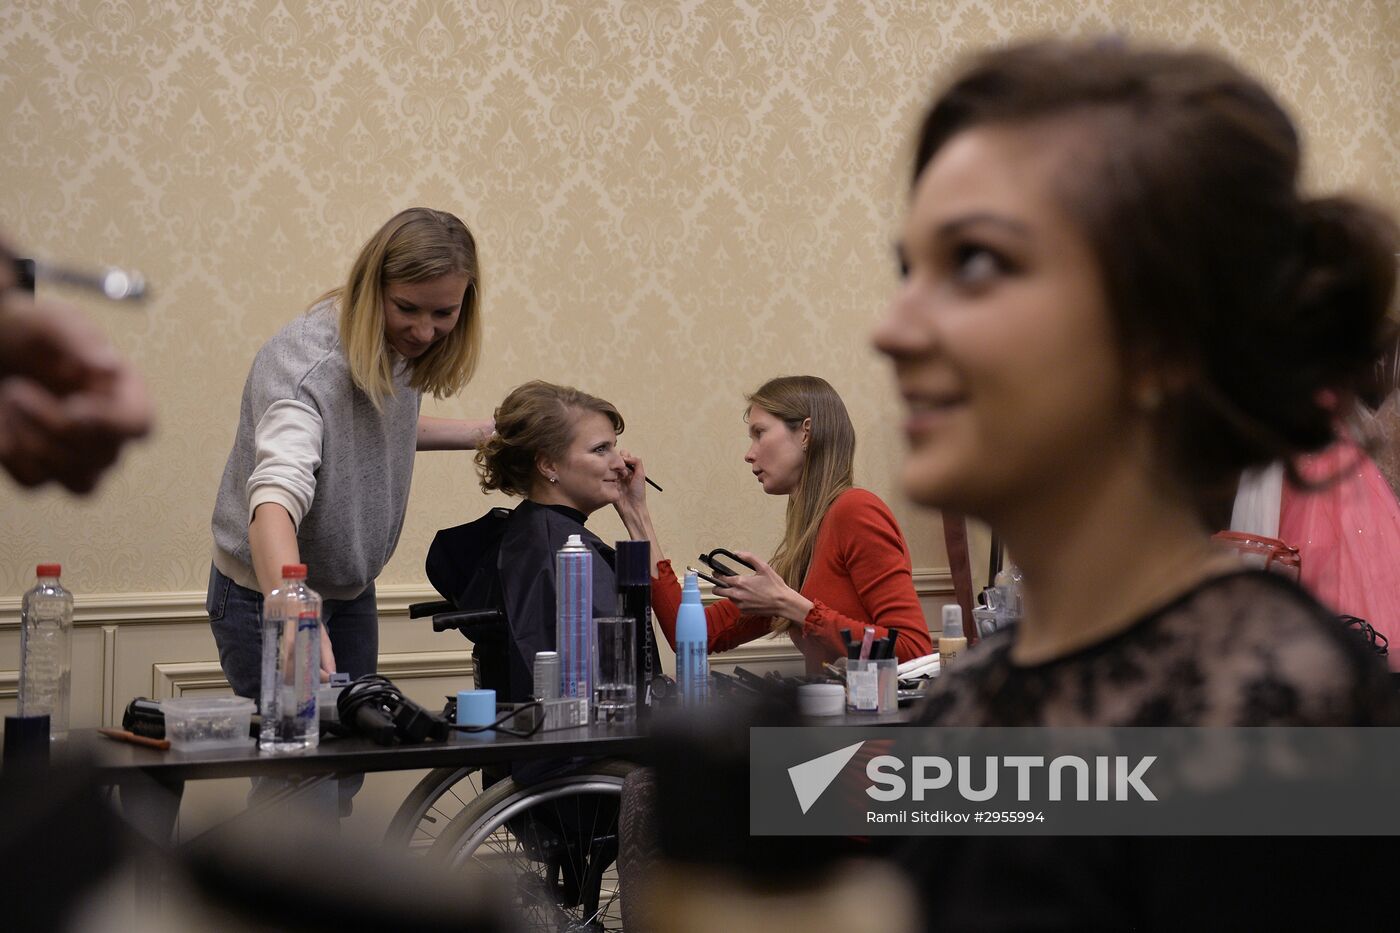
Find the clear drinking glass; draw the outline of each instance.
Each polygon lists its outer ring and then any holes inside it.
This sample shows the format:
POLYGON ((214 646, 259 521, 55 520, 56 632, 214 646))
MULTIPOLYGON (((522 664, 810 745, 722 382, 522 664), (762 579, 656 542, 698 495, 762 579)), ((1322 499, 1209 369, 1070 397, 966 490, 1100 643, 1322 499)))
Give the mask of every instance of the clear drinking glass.
POLYGON ((595 640, 594 703, 595 721, 602 723, 623 723, 632 721, 636 715, 636 653, 634 620, 628 616, 595 618, 596 635, 595 640))

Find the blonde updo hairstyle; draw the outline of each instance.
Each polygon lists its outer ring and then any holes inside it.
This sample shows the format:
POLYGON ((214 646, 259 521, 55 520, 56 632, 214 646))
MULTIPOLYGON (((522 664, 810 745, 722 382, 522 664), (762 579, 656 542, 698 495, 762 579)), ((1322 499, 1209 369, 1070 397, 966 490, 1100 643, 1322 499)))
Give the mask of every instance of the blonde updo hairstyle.
POLYGON ((573 441, 579 416, 590 411, 605 415, 619 435, 624 431, 624 420, 613 404, 574 388, 535 380, 524 384, 511 391, 494 413, 495 432, 477 451, 474 457, 482 491, 497 491, 523 498, 528 496, 539 474, 537 463, 540 456, 556 460, 562 459, 573 441))

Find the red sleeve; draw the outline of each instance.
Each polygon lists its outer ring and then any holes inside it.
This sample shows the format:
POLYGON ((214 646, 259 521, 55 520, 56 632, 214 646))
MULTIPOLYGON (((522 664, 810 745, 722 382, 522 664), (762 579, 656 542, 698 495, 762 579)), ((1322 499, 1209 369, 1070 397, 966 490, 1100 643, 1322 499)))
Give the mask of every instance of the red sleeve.
MULTIPOLYGON (((901 531, 889 508, 875 495, 864 490, 853 490, 834 503, 825 521, 834 522, 830 535, 824 535, 823 546, 835 548, 868 617, 875 626, 877 638, 885 637, 891 629, 897 631, 896 656, 902 662, 933 653, 933 644, 912 580, 911 558, 901 531)), ((854 636, 862 632, 866 623, 847 617, 809 594, 814 606, 802 623, 803 636, 818 641, 829 656, 845 656, 845 647, 839 631, 850 627, 854 636)))
MULTIPOLYGON (((720 599, 705 607, 710 653, 724 652, 766 634, 771 630, 765 619, 741 615, 734 603, 727 599, 720 599)), ((668 559, 657 563, 651 586, 653 614, 670 646, 674 651, 677 612, 680 604, 682 590, 668 559)))

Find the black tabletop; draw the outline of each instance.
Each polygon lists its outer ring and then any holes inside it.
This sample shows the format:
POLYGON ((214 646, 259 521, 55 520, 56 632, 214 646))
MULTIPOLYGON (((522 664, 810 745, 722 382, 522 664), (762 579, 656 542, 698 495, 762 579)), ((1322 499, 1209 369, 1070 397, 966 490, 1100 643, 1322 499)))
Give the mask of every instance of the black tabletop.
POLYGON ((451 735, 448 741, 406 745, 380 746, 363 737, 324 738, 315 750, 277 754, 261 752, 255 747, 195 751, 164 751, 109 738, 92 729, 71 730, 64 749, 54 748, 55 763, 68 756, 85 759, 101 779, 118 783, 123 777, 144 774, 164 782, 261 775, 302 776, 321 774, 476 766, 521 759, 582 756, 601 757, 627 757, 642 750, 647 738, 638 726, 597 725, 541 732, 531 737, 451 735))
MULTIPOLYGON (((116 783, 140 773, 163 782, 254 776, 293 776, 477 766, 517 760, 572 757, 621 758, 644 757, 649 741, 646 722, 623 725, 601 725, 539 732, 528 739, 496 734, 478 736, 453 733, 446 742, 382 746, 362 737, 325 737, 315 750, 280 754, 260 752, 252 742, 247 747, 195 751, 159 750, 103 736, 95 729, 71 729, 67 741, 53 747, 53 761, 80 760, 93 769, 100 780, 116 783)), ((808 725, 897 725, 908 721, 908 711, 887 714, 849 713, 843 717, 805 720, 808 725)))

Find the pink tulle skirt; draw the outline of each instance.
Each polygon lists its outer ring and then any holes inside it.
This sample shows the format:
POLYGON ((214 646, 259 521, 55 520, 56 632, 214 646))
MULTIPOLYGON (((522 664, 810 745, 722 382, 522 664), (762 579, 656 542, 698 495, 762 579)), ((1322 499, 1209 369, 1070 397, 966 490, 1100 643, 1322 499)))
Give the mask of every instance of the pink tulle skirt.
POLYGON ((1318 454, 1303 458, 1299 470, 1306 479, 1318 482, 1346 471, 1337 481, 1316 491, 1300 490, 1284 482, 1278 538, 1298 548, 1302 557, 1301 581, 1319 600, 1336 611, 1362 618, 1390 641, 1387 659, 1391 670, 1400 671, 1400 503, 1374 462, 1355 443, 1340 441, 1318 454))

